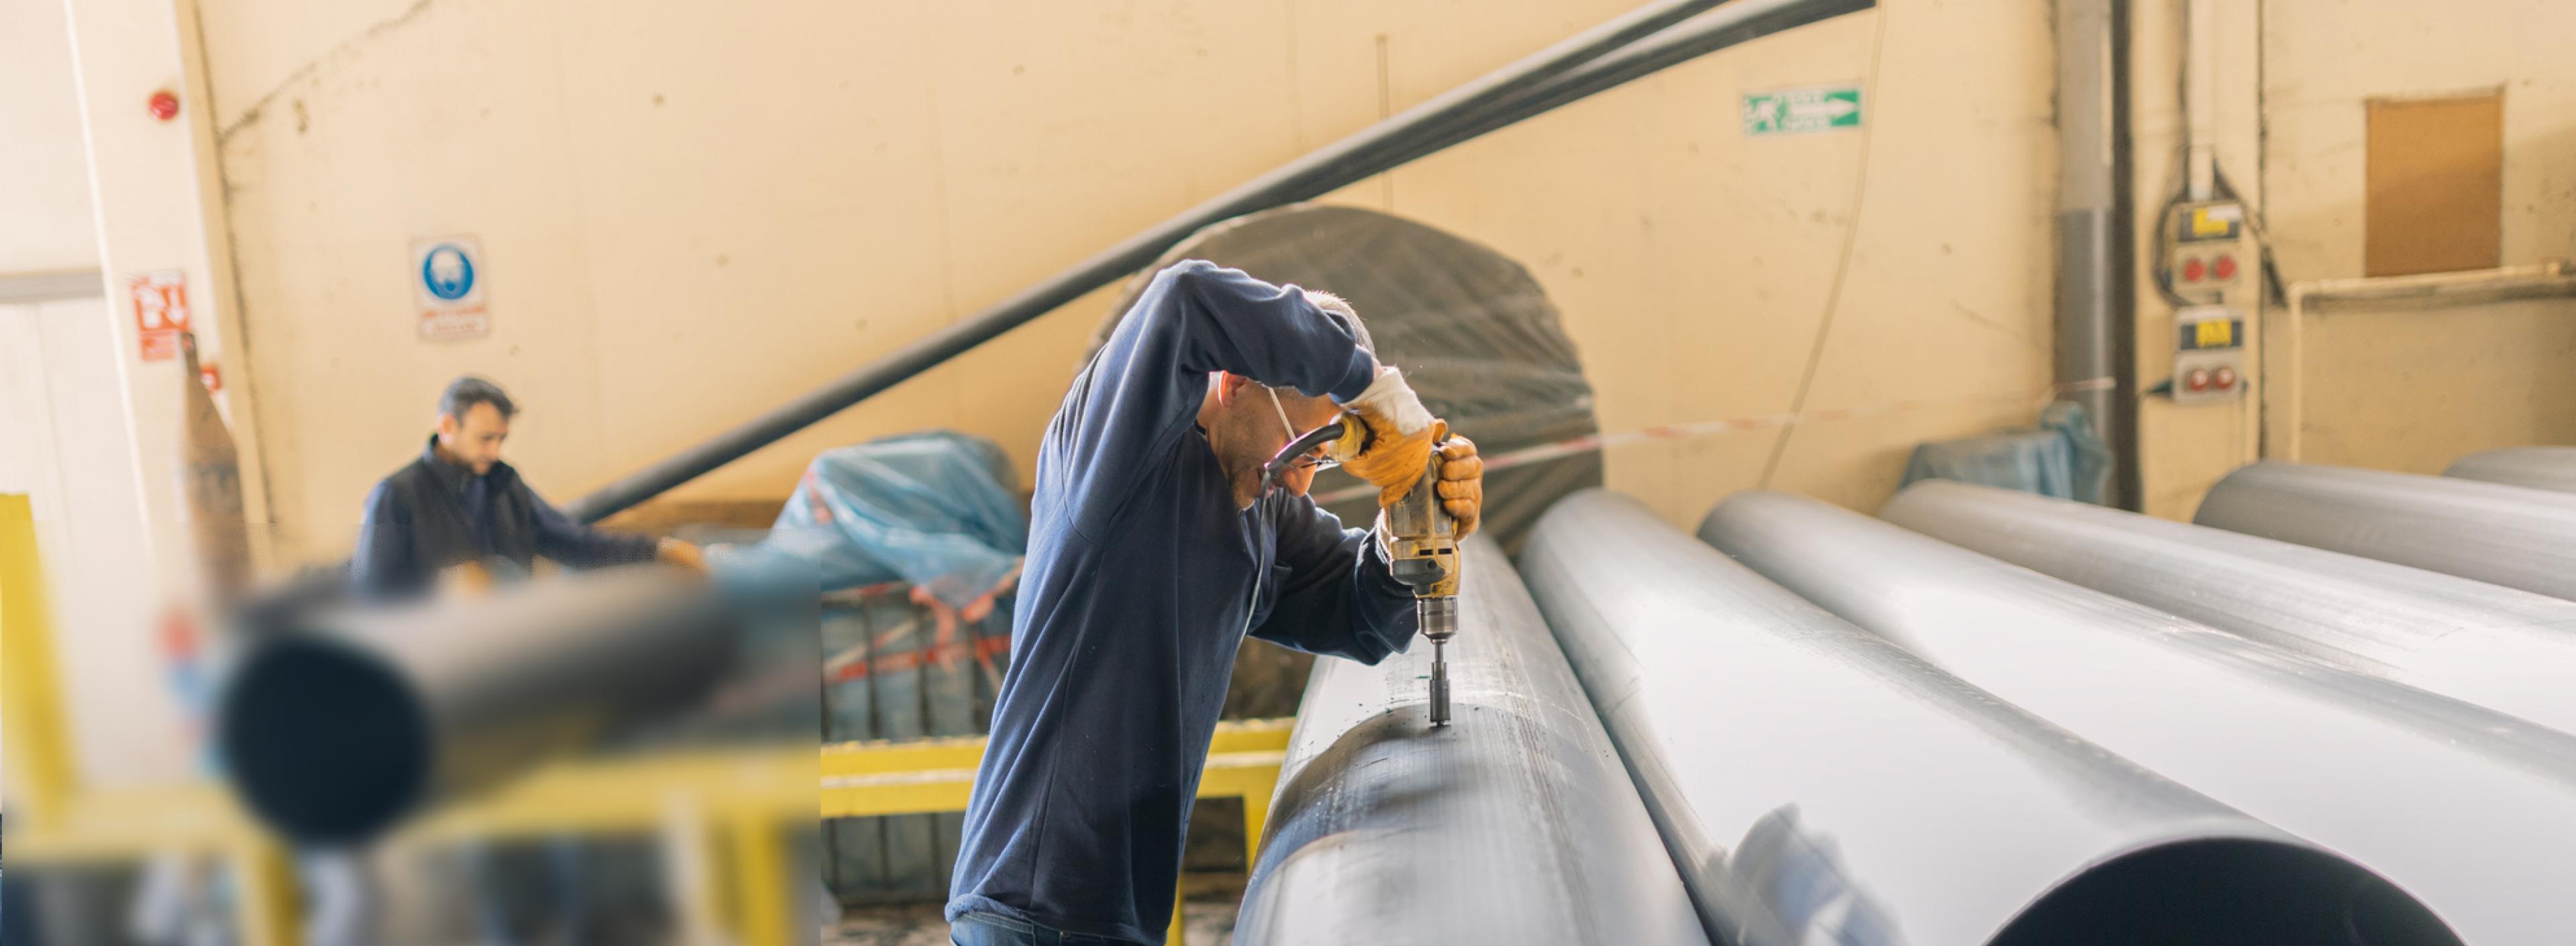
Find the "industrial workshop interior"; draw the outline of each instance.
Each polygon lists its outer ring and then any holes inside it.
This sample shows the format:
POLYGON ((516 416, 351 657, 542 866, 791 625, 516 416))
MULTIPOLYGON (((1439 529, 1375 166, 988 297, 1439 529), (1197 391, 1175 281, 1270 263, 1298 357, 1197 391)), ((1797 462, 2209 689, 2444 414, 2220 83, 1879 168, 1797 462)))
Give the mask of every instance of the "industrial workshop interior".
POLYGON ((2576 3, 2553 0, 621 0, 0 0, 0 945, 79 946, 2545 946, 2576 943, 2576 282, 2576 3))

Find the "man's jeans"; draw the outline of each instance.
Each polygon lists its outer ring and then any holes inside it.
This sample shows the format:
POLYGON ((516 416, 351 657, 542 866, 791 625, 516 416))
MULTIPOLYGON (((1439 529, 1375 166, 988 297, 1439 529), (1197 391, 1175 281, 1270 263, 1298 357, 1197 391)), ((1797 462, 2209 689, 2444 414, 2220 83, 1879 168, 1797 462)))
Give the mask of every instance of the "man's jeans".
POLYGON ((984 913, 969 913, 959 917, 950 929, 953 946, 1145 946, 1129 941, 1095 935, 1063 932, 1013 919, 984 913))

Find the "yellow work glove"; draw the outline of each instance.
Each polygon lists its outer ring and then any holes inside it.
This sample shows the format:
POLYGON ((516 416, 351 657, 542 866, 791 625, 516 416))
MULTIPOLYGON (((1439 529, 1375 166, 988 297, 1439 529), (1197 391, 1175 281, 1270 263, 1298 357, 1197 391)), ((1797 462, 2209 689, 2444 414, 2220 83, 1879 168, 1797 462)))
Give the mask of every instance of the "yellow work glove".
POLYGON ((1374 382, 1358 397, 1342 406, 1356 422, 1334 449, 1344 468, 1379 489, 1381 509, 1401 499, 1421 478, 1427 468, 1433 444, 1446 435, 1446 425, 1432 417, 1395 367, 1381 367, 1374 382))
POLYGON ((1464 436, 1453 436, 1439 443, 1436 448, 1443 462, 1435 488, 1443 508, 1456 523, 1456 536, 1462 540, 1474 532, 1480 519, 1483 463, 1474 444, 1464 436))

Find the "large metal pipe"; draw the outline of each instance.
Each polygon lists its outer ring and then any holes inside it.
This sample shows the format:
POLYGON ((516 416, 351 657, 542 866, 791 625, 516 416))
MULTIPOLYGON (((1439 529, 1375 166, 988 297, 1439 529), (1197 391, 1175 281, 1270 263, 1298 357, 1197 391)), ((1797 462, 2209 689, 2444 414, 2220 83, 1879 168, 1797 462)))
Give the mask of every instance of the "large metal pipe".
POLYGON ((2350 926, 2369 927, 2373 943, 2454 942, 2404 897, 2350 864, 2091 745, 1821 610, 1666 524, 1636 501, 1595 490, 1571 495, 1541 519, 1522 557, 1523 575, 1642 793, 1713 938, 1744 946, 1807 943, 1895 944, 2227 942, 2263 929, 2271 941, 2347 943, 2350 926))
POLYGON ((2557 942, 2576 926, 2576 901, 2563 893, 2576 868, 2576 737, 2390 682, 2327 666, 2002 562, 1822 502, 1776 493, 1740 493, 1721 504, 1703 525, 1702 538, 1801 595, 2089 741, 2366 865, 2431 908, 2464 941, 2483 944, 2557 942))
POLYGON ((2576 494, 2576 447, 2552 447, 2542 446, 2491 450, 2464 457, 2445 470, 2444 476, 2576 494))
MULTIPOLYGON (((597 521, 710 471, 851 406, 1151 263, 1166 249, 1204 226, 1257 210, 1317 197, 1387 169, 1390 156, 1419 156, 1501 127, 1490 120, 1508 114, 1513 122, 1542 110, 1512 104, 1584 65, 1710 9, 1722 0, 1656 0, 1448 91, 1236 187, 1099 252, 1071 268, 807 394, 574 501, 566 511, 582 521, 597 521)), ((1870 6, 1868 0, 1735 0, 1727 5, 1745 22, 1769 24, 1764 33, 1870 6)), ((1543 92, 1549 108, 1648 73, 1625 68, 1592 73, 1588 79, 1543 92)), ((1709 31, 1704 22, 1683 27, 1694 35, 1709 31)), ((1657 59, 1659 69, 1682 59, 1657 59)))
POLYGON ((303 844, 330 846, 364 842, 433 804, 499 783, 540 761, 589 746, 607 735, 691 702, 727 673, 734 661, 738 611, 709 582, 661 565, 636 565, 563 576, 470 600, 292 616, 292 626, 265 629, 224 682, 214 737, 226 777, 246 808, 272 829, 303 844))
POLYGON ((2412 566, 2576 601, 2576 496, 2476 481, 2264 460, 2231 473, 2210 490, 2194 520, 2199 524, 2412 566))
POLYGON ((1316 662, 1233 937, 1241 944, 1491 944, 1704 945, 1706 937, 1649 815, 1559 648, 1501 549, 1480 535, 1466 543, 1460 633, 1448 646, 1455 724, 1431 729, 1424 712, 1430 649, 1420 646, 1370 667, 1343 659, 1316 662))
POLYGON ((2399 565, 2220 530, 1991 487, 1927 480, 1903 490, 1880 514, 1888 521, 1968 549, 2337 666, 2406 684, 2576 734, 2576 602, 2399 565))

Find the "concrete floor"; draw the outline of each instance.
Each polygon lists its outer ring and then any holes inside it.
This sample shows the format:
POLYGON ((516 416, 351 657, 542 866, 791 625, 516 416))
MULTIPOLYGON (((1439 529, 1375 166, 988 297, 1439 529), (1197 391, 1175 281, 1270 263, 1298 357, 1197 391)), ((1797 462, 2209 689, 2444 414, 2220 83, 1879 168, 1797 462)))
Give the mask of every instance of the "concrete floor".
MULTIPOLYGON (((937 905, 910 905, 893 907, 845 908, 839 927, 825 930, 821 946, 949 946, 948 927, 937 905)), ((1187 925, 1186 930, 1187 946, 1228 946, 1243 892, 1243 874, 1192 874, 1186 906, 1187 925)))

